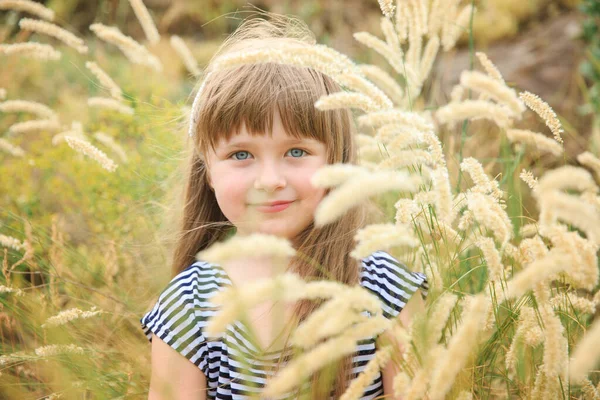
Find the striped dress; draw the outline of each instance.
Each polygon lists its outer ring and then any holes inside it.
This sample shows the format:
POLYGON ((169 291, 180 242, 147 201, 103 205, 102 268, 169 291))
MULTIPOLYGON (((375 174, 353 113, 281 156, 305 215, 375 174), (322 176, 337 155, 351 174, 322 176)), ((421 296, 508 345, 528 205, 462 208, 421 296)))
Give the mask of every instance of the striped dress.
MULTIPOLYGON (((202 333, 208 319, 215 313, 209 299, 215 294, 232 284, 222 268, 203 261, 197 261, 174 277, 161 294, 152 309, 141 318, 141 326, 150 342, 153 333, 201 369, 207 379, 207 399, 244 399, 256 396, 272 373, 269 369, 282 356, 281 351, 258 354, 259 346, 251 338, 244 324, 238 321, 230 324, 222 337, 207 341, 202 333), (252 360, 250 368, 241 361, 252 360)), ((427 295, 427 284, 425 275, 413 272, 385 251, 376 251, 361 261, 360 284, 380 299, 384 316, 388 318, 396 317, 419 287, 423 296, 427 295)), ((349 377, 353 379, 361 373, 376 351, 374 337, 357 343, 357 349, 353 356, 353 368, 349 377)), ((366 388, 361 399, 373 399, 383 394, 383 380, 380 372, 373 382, 366 388)), ((291 356, 291 351, 283 355, 285 361, 291 356)))

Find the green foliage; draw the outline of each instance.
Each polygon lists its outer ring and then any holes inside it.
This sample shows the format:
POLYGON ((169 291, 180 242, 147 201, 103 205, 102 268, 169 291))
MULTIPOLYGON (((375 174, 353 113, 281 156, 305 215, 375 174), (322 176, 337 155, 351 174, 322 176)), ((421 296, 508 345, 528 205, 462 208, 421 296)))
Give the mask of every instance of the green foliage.
MULTIPOLYGON (((42 102, 56 111, 65 127, 76 121, 80 121, 89 140, 120 165, 114 173, 109 173, 93 160, 74 151, 64 142, 52 145, 53 132, 5 133, 3 137, 26 151, 25 157, 14 157, 1 152, 2 173, 0 177, 0 233, 23 240, 27 238, 26 226, 30 226, 33 255, 29 261, 12 267, 26 252, 8 249, 5 262, 11 271, 0 278, 0 285, 29 288, 23 298, 0 293, 0 314, 8 318, 3 323, 12 328, 0 330, 3 341, 0 354, 12 354, 27 350, 22 362, 0 368, 0 398, 37 398, 57 391, 67 398, 78 398, 92 392, 95 398, 116 398, 120 396, 140 396, 147 391, 148 364, 139 364, 135 354, 147 354, 148 348, 137 322, 148 306, 148 301, 170 277, 159 226, 163 223, 170 178, 179 165, 180 155, 186 136, 182 126, 184 102, 194 83, 182 79, 173 80, 143 67, 131 66, 121 55, 96 49, 96 55, 113 79, 121 84, 128 102, 135 111, 135 117, 87 107, 86 97, 107 95, 84 65, 86 60, 67 48, 60 48, 64 56, 57 63, 0 58, 0 87, 7 88, 8 98, 42 102), (69 326, 45 329, 40 326, 49 317, 70 308, 89 309, 93 305, 107 312, 93 321, 78 321, 76 330, 69 326), (52 356, 48 360, 31 354, 34 349, 50 343, 75 344, 87 350, 84 355, 52 356), (98 131, 108 134, 126 151, 128 162, 122 162, 112 149, 93 139, 92 134, 98 131), (65 235, 61 243, 52 234, 53 216, 61 217, 56 232, 65 235), (45 384, 31 385, 26 374, 35 371, 45 384), (107 273, 107 265, 113 263, 118 267, 113 276, 107 273)), ((4 133, 14 123, 31 119, 32 115, 3 113, 0 118, 0 127, 4 133)))

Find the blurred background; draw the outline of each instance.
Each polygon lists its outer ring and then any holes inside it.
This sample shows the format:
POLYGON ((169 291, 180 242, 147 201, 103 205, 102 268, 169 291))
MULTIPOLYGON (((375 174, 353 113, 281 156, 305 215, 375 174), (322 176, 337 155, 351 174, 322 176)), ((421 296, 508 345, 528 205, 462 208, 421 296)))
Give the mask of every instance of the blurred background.
MULTIPOLYGON (((306 22, 320 42, 348 55, 359 63, 374 63, 392 74, 392 70, 380 56, 354 40, 352 33, 366 31, 382 38, 380 27, 381 10, 376 0, 230 1, 204 0, 144 0, 162 38, 158 43, 150 46, 128 0, 53 0, 41 2, 57 13, 53 22, 84 39, 90 50, 85 56, 53 39, 19 29, 19 19, 31 16, 20 12, 0 10, 0 42, 4 44, 32 41, 51 44, 63 53, 60 60, 44 61, 0 54, 0 87, 6 91, 6 100, 27 100, 43 103, 59 114, 61 123, 87 133, 102 132, 125 149, 126 156, 104 143, 95 143, 120 165, 112 175, 63 144, 53 144, 50 132, 12 133, 8 127, 31 118, 27 113, 0 113, 0 137, 24 149, 24 157, 0 151, 0 235, 17 239, 24 245, 0 248, 3 267, 0 285, 23 289, 24 297, 0 292, 0 357, 12 354, 14 364, 0 358, 0 399, 39 398, 57 393, 67 398, 145 398, 149 376, 149 346, 139 326, 139 319, 170 278, 171 217, 179 194, 174 183, 180 175, 181 152, 186 134, 185 115, 196 82, 168 42, 171 35, 181 36, 202 69, 221 42, 256 8, 277 13, 294 15, 306 22), (164 64, 161 72, 130 63, 117 48, 99 40, 88 28, 93 22, 113 26, 147 46, 164 64), (134 116, 88 107, 86 99, 104 92, 84 63, 94 60, 119 84, 134 116), (72 308, 87 310, 102 310, 102 324, 92 318, 50 329, 40 327, 50 316, 72 308), (85 354, 70 354, 48 365, 33 349, 53 344, 76 344, 85 354)), ((439 130, 451 171, 457 171, 459 162, 456 155, 460 146, 464 157, 474 157, 484 164, 487 174, 509 185, 508 194, 517 200, 508 207, 516 221, 534 213, 534 207, 517 176, 523 166, 538 175, 547 168, 575 162, 574 156, 588 149, 597 155, 600 150, 600 2, 596 0, 477 0, 472 34, 464 33, 455 49, 441 53, 418 101, 420 109, 434 109, 447 103, 462 70, 475 68, 474 51, 484 51, 500 71, 509 86, 537 94, 554 108, 564 126, 564 159, 529 153, 516 163, 497 129, 475 123, 461 147, 460 132, 444 129, 439 130)), ((542 132, 545 123, 530 112, 524 125, 542 132)), ((393 204, 383 199, 381 204, 391 210, 393 204)), ((482 288, 460 288, 469 293, 482 288)))
MULTIPOLYGON (((585 147, 593 132, 592 115, 598 112, 598 61, 599 49, 598 18, 600 2, 593 0, 475 0, 477 10, 473 23, 473 37, 475 49, 486 52, 510 84, 537 94, 548 102, 565 121, 566 129, 578 135, 565 146, 585 147)), ((266 0, 256 2, 203 0, 145 0, 163 39, 160 46, 168 52, 168 37, 175 34, 185 38, 202 67, 227 34, 233 32, 242 19, 248 17, 254 7, 268 11, 295 15, 307 23, 319 41, 347 54, 360 62, 381 63, 380 57, 353 39, 352 32, 365 31, 381 36, 379 25, 381 12, 376 1, 360 0, 316 0, 294 1, 266 0)), ((80 36, 95 39, 88 28, 94 22, 118 26, 122 32, 141 42, 145 36, 128 1, 110 0, 104 1, 54 0, 41 2, 56 12, 56 22, 80 36)), ((439 58, 433 78, 436 96, 447 96, 452 85, 457 82, 460 71, 470 66, 468 35, 464 35, 456 48, 439 58)), ((0 40, 4 42, 18 42, 27 40, 31 33, 18 31, 19 12, 1 12, 0 40)), ((9 65, 4 64, 0 76, 0 85, 16 84, 9 65)), ((187 73, 182 65, 166 65, 168 74, 187 73)))

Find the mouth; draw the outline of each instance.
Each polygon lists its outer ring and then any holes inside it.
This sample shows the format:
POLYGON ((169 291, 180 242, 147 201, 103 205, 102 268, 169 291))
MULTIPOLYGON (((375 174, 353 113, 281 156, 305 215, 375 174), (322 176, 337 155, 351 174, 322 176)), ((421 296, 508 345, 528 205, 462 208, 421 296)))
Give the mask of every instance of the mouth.
POLYGON ((261 204, 257 204, 257 210, 263 212, 270 213, 282 211, 288 208, 295 201, 277 201, 279 202, 265 203, 261 204))
POLYGON ((274 206, 286 204, 292 203, 294 201, 274 201, 276 202, 272 202, 257 204, 259 206, 274 206))

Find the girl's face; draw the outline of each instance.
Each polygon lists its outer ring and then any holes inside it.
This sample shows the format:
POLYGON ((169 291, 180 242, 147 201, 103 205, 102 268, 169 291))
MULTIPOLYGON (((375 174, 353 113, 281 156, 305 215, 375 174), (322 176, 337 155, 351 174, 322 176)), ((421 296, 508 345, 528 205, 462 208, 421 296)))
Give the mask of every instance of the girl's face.
POLYGON ((278 112, 275 111, 273 123, 273 136, 263 135, 252 137, 243 124, 240 131, 228 141, 221 139, 214 152, 210 148, 207 157, 208 177, 220 208, 229 221, 236 226, 238 234, 260 233, 276 235, 292 240, 312 222, 316 208, 324 196, 326 189, 313 187, 310 182, 311 177, 321 167, 327 164, 326 147, 324 143, 308 138, 296 139, 285 132, 278 112), (280 201, 292 202, 285 207, 270 207, 263 204, 280 201))

